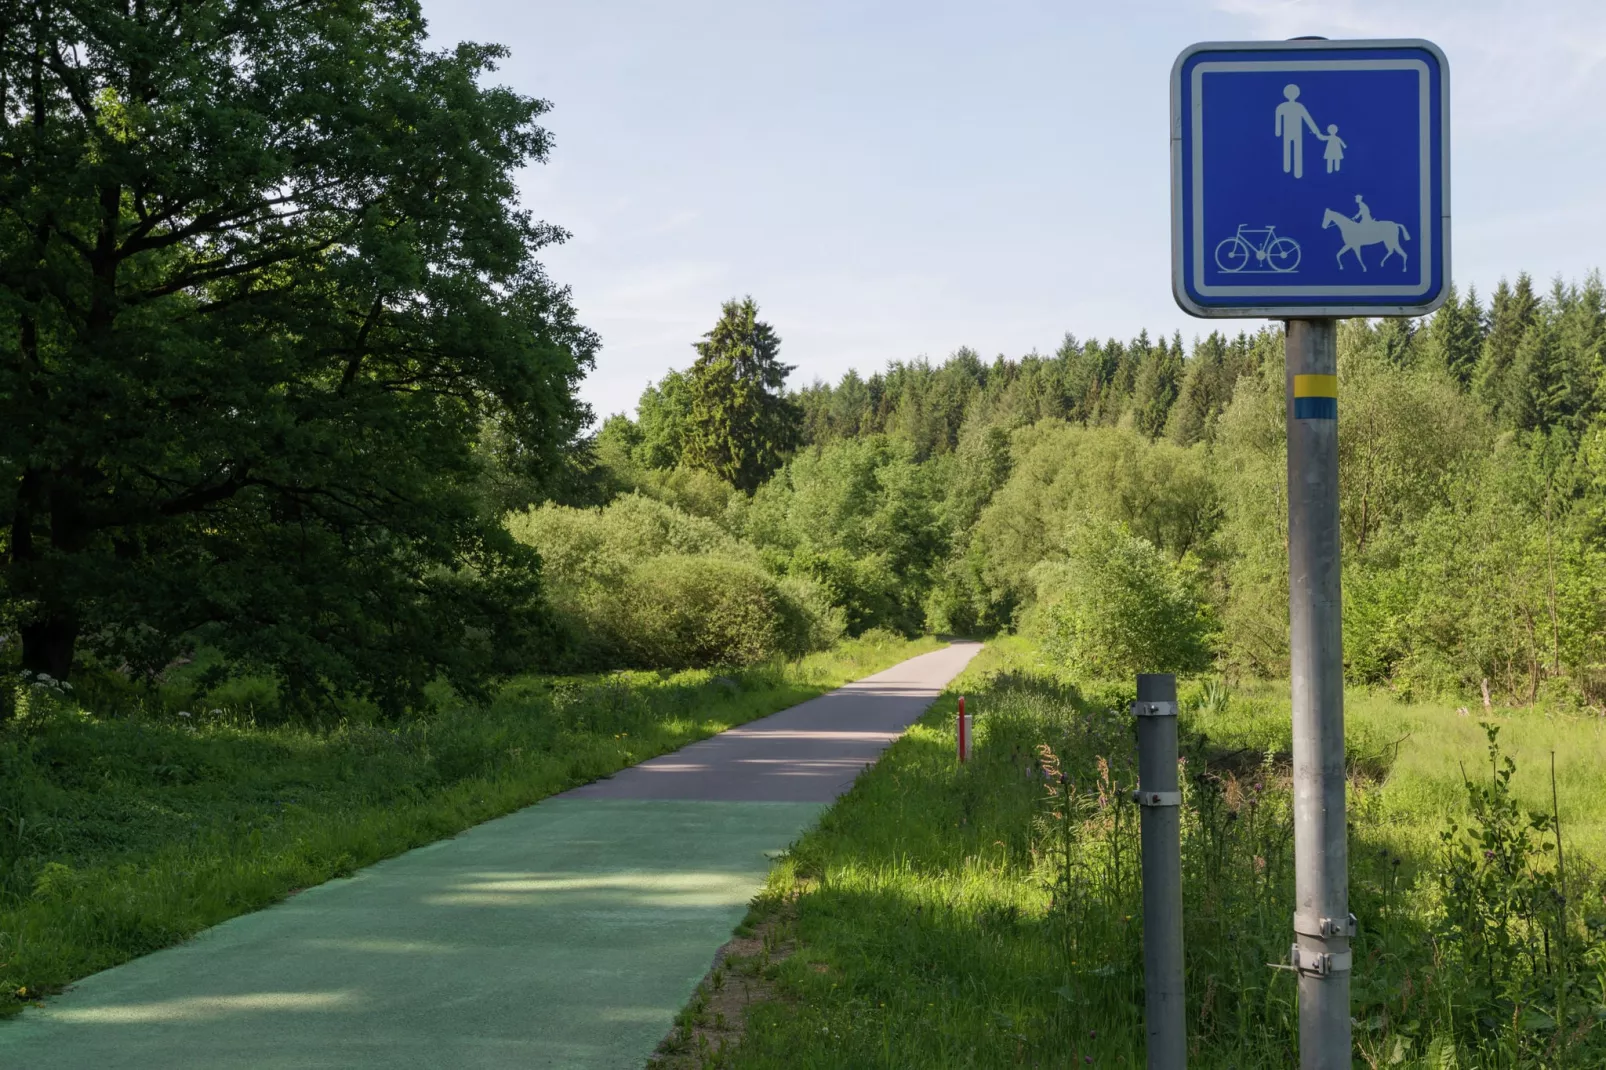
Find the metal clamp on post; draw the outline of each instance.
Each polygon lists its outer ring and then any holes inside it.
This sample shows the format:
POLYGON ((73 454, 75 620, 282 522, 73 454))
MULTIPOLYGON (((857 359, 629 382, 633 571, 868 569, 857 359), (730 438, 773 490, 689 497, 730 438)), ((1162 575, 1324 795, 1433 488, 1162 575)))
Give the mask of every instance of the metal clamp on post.
MULTIPOLYGON (((1181 807, 1181 793, 1177 791, 1148 791, 1141 788, 1132 792, 1131 799, 1142 807, 1181 807)), ((1132 703, 1130 709, 1133 716, 1146 718, 1170 717, 1175 718, 1178 714, 1178 707, 1176 701, 1162 701, 1140 700, 1132 703)))
MULTIPOLYGON (((1352 970, 1353 955, 1351 951, 1327 952, 1302 951, 1296 942, 1291 949, 1291 967, 1300 973, 1323 977, 1352 970)), ((1352 939, 1358 934, 1358 919, 1351 913, 1344 920, 1297 913, 1294 918, 1294 929, 1296 934, 1321 941, 1337 938, 1352 939)))
POLYGON ((1353 956, 1351 951, 1335 952, 1303 952, 1296 943, 1291 948, 1290 962, 1293 969, 1302 974, 1325 977, 1333 974, 1350 972, 1352 968, 1353 956))
POLYGON ((1358 921, 1352 913, 1343 921, 1331 918, 1317 918, 1310 915, 1296 914, 1294 918, 1294 931, 1298 934, 1322 940, 1337 936, 1352 938, 1358 936, 1358 921))

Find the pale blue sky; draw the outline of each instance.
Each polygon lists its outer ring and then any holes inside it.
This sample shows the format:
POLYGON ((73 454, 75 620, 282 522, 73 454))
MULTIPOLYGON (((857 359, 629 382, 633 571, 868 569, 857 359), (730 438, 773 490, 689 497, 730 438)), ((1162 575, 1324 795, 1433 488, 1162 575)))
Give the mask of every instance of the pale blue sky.
POLYGON ((513 50, 498 80, 552 102, 553 159, 524 176, 524 204, 574 235, 544 260, 605 344, 582 393, 600 415, 632 409, 644 385, 692 359, 691 343, 711 326, 722 300, 751 292, 782 338, 794 385, 969 345, 987 357, 1051 351, 1067 329, 1084 338, 1212 329, 1177 309, 1169 290, 1168 74, 1177 52, 1198 40, 1425 36, 1445 49, 1452 67, 1453 268, 1457 283, 1489 291, 1502 274, 1579 277, 1606 261, 1606 7, 1597 0, 1456 0, 978 1, 924 0, 551 0, 423 0, 435 41, 499 41, 513 50))

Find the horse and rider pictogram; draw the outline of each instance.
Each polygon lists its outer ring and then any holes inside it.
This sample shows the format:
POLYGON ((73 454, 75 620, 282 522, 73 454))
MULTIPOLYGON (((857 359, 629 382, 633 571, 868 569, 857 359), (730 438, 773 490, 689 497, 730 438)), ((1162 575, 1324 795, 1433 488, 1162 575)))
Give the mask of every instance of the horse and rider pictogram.
POLYGON ((1367 269, 1360 251, 1366 246, 1380 243, 1385 245, 1386 251, 1379 266, 1395 253, 1401 257, 1401 270, 1407 270, 1408 256, 1400 244, 1401 239, 1410 240, 1410 235, 1404 225, 1393 221, 1373 219, 1369 208, 1358 193, 1355 198, 1359 208, 1356 216, 1350 217, 1332 209, 1326 210, 1322 226, 1324 230, 1336 225, 1342 234, 1344 243, 1337 255, 1339 267, 1343 268, 1343 254, 1352 251, 1363 272, 1367 269))

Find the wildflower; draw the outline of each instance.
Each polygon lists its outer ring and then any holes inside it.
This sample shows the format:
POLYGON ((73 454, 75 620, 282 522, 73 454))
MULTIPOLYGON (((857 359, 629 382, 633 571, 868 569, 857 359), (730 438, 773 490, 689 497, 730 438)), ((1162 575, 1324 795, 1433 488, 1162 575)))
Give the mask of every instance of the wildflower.
POLYGON ((1095 1030, 1089 1030, 1089 1039, 1096 1039, 1097 1034, 1095 1030))
POLYGON ((193 715, 187 711, 179 711, 177 715, 182 718, 189 718, 193 715))
POLYGON ((73 691, 73 686, 68 682, 62 681, 60 686, 67 691, 73 691))
POLYGON ((38 674, 38 680, 46 682, 51 682, 55 679, 50 674, 42 672, 38 674))
POLYGON ((1085 1064, 1091 1064, 1093 1060, 1091 1055, 1084 1055, 1083 1060, 1085 1064))
POLYGON ((1258 793, 1263 790, 1263 785, 1261 781, 1256 781, 1252 786, 1252 790, 1258 793))

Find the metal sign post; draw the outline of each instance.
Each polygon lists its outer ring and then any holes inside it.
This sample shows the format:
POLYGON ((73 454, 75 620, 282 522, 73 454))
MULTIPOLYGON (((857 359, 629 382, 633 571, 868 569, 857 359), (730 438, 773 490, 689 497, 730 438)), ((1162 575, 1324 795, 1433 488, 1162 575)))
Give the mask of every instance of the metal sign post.
POLYGON ((1176 683, 1174 674, 1139 674, 1132 712, 1137 720, 1139 786, 1132 796, 1141 808, 1141 870, 1143 905, 1146 1053, 1148 1070, 1185 1070, 1187 1049, 1183 939, 1183 912, 1180 843, 1180 804, 1176 683))
POLYGON ((1296 907, 1291 963, 1299 975, 1300 1066, 1305 1070, 1348 1070, 1351 1064, 1350 978, 1355 921, 1348 912, 1337 445, 1337 316, 1422 316, 1442 305, 1449 291, 1448 65, 1440 49, 1426 41, 1301 41, 1200 44, 1183 50, 1172 70, 1173 293, 1184 310, 1201 317, 1265 317, 1285 320, 1296 907))
POLYGON ((1340 588, 1336 358, 1336 319, 1289 320, 1286 341, 1287 361, 1290 619, 1295 859, 1295 940, 1289 957, 1298 974, 1301 1065, 1306 1070, 1348 1070, 1351 1064, 1350 939, 1356 929, 1347 904, 1347 845, 1340 588))

